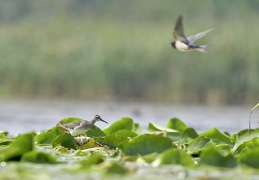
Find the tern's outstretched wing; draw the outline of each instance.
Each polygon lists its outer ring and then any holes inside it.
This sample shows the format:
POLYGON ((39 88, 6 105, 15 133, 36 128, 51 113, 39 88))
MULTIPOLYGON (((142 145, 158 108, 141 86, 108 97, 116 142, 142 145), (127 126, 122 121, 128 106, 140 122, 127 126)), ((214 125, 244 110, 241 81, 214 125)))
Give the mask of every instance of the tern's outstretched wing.
POLYGON ((174 32, 173 30, 173 35, 175 39, 175 40, 184 41, 182 42, 187 42, 187 40, 184 34, 184 32, 182 20, 182 16, 179 16, 175 25, 174 32))
POLYGON ((192 35, 188 37, 187 38, 188 42, 191 44, 198 39, 204 36, 209 32, 215 29, 212 29, 214 28, 207 30, 194 35, 192 35))

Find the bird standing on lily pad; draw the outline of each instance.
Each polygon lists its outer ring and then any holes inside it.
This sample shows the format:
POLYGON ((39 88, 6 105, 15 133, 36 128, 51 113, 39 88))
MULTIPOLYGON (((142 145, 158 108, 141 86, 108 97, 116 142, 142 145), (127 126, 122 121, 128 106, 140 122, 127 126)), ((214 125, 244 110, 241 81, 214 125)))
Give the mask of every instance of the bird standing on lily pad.
POLYGON ((210 29, 188 37, 187 38, 184 34, 183 22, 182 21, 183 17, 181 16, 179 16, 175 25, 174 32, 173 30, 173 35, 175 39, 175 41, 171 43, 171 46, 179 51, 188 52, 196 50, 202 52, 206 52, 206 47, 209 45, 200 45, 194 44, 195 41, 200 38, 204 36, 209 32, 213 30, 214 29, 210 29))
POLYGON ((62 124, 58 124, 58 126, 65 130, 69 131, 72 136, 75 136, 85 134, 97 121, 101 121, 107 123, 108 125, 108 122, 104 121, 99 115, 95 115, 94 119, 90 121, 84 120, 83 119, 69 123, 62 124))

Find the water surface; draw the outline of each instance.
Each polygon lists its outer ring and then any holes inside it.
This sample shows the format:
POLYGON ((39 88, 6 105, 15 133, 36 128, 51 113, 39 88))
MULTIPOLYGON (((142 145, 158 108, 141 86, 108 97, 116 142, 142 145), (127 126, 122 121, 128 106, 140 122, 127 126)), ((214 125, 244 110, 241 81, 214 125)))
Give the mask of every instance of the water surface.
MULTIPOLYGON (((241 130, 248 128, 248 118, 251 107, 231 106, 226 106, 214 107, 208 106, 186 105, 160 104, 152 104, 128 102, 100 102, 64 101, 54 100, 48 101, 38 100, 36 101, 0 101, 0 130, 8 131, 11 135, 33 131, 37 132, 51 128, 60 120, 67 117, 79 117, 87 120, 91 120, 95 114, 99 114, 103 119, 111 123, 123 117, 131 117, 136 122, 143 126, 143 128, 147 128, 149 121, 160 125, 165 126, 170 118, 176 117, 184 121, 189 126, 195 128, 199 133, 215 127, 222 131, 227 131, 231 133, 236 133, 241 130)), ((252 127, 254 128, 258 127, 259 113, 255 111, 252 116, 252 127)), ((97 122, 96 125, 101 128, 108 126, 101 122, 97 122)))

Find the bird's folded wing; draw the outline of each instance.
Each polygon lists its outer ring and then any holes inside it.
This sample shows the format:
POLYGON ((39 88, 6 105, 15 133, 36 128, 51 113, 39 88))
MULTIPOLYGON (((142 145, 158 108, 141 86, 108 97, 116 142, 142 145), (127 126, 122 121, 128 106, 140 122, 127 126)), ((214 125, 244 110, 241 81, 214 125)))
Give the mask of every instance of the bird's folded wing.
POLYGON ((82 126, 80 125, 84 122, 81 120, 77 121, 76 121, 69 123, 61 125, 65 128, 71 129, 75 129, 80 126, 82 126))

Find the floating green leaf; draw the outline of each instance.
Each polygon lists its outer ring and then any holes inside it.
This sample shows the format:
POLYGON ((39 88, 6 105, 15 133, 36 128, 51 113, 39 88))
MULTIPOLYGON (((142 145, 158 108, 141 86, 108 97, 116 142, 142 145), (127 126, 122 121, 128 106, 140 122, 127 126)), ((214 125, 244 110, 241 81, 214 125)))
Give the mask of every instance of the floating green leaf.
POLYGON ((99 164, 105 160, 104 155, 103 155, 99 153, 94 153, 92 154, 88 157, 87 158, 80 161, 78 162, 85 167, 93 165, 95 165, 99 164))
POLYGON ((6 134, 4 133, 0 133, 0 143, 4 141, 6 141, 6 134))
POLYGON ((99 143, 105 145, 107 145, 113 148, 121 147, 123 144, 124 143, 130 140, 129 139, 129 138, 124 136, 118 135, 107 135, 109 136, 101 137, 95 137, 94 139, 99 143))
POLYGON ((230 152, 231 154, 231 147, 229 145, 225 144, 218 144, 220 145, 215 145, 215 149, 221 153, 222 155, 227 156, 230 152))
POLYGON ((71 153, 71 149, 69 149, 60 145, 57 145, 54 149, 53 147, 53 152, 58 153, 68 154, 71 153))
POLYGON ((21 158, 21 161, 36 163, 41 163, 56 164, 58 163, 54 157, 53 157, 49 154, 41 152, 31 151, 30 152, 24 153, 21 158))
POLYGON ((103 131, 106 135, 110 135, 115 132, 119 130, 125 129, 129 130, 133 130, 134 128, 134 123, 132 119, 130 118, 125 117, 113 123, 109 126, 103 129, 103 131))
POLYGON ((111 134, 113 135, 117 136, 115 135, 120 136, 128 137, 132 138, 137 136, 137 134, 132 131, 126 129, 122 129, 122 130, 115 131, 115 132, 111 134))
POLYGON ((245 146, 240 153, 240 155, 244 154, 251 151, 258 150, 259 144, 259 139, 258 139, 259 137, 253 139, 249 141, 247 141, 245 142, 245 146))
POLYGON ((105 136, 105 133, 98 127, 94 125, 86 132, 86 134, 89 138, 90 137, 105 136))
POLYGON ((67 148, 77 149, 77 145, 75 141, 74 137, 69 134, 63 134, 58 136, 54 139, 53 139, 52 143, 52 147, 54 148, 59 145, 60 145, 67 148))
POLYGON ((148 134, 145 134, 138 136, 130 140, 126 143, 123 144, 123 150, 126 155, 145 155, 156 152, 159 153, 160 153, 167 149, 172 148, 172 143, 170 139, 166 137, 153 135, 148 134))
POLYGON ((141 124, 135 123, 134 122, 134 127, 132 131, 139 135, 143 132, 143 128, 139 125, 141 124))
POLYGON ((188 128, 184 130, 180 138, 179 139, 179 143, 182 144, 190 143, 192 141, 196 138, 198 137, 198 135, 196 131, 192 128, 188 128))
POLYGON ((172 118, 174 119, 170 119, 167 125, 168 128, 180 131, 184 131, 187 127, 184 122, 183 123, 180 119, 176 118, 172 118))
POLYGON ((55 138, 56 137, 59 135, 64 134, 64 129, 63 131, 60 127, 56 126, 52 128, 47 131, 49 133, 54 134, 55 138))
POLYGON ((156 167, 161 165, 172 164, 178 164, 187 167, 195 167, 194 161, 193 160, 191 156, 184 151, 183 150, 175 149, 170 149, 161 153, 157 158, 152 164, 152 165, 156 167))
POLYGON ((8 147, 2 150, 0 150, 0 163, 1 161, 14 160, 20 160, 20 157, 25 153, 33 150, 33 138, 34 134, 30 133, 26 133, 28 134, 23 134, 18 136, 8 147))
POLYGON ((35 142, 40 145, 51 145, 54 138, 56 138, 56 135, 50 132, 42 132, 40 133, 34 137, 35 142))
POLYGON ((232 154, 225 155, 221 154, 218 150, 213 147, 210 148, 205 150, 201 153, 200 158, 200 164, 204 165, 208 165, 220 167, 225 167, 232 168, 237 166, 237 164, 236 160, 232 154))
POLYGON ((225 134, 221 132, 217 129, 215 128, 213 128, 205 132, 200 134, 199 137, 209 137, 213 139, 217 140, 222 143, 225 143, 229 145, 233 146, 233 144, 235 143, 231 142, 230 137, 225 134))
POLYGON ((125 167, 120 164, 116 162, 111 162, 109 166, 107 167, 106 172, 108 174, 122 174, 120 175, 127 173, 128 173, 128 171, 125 167))
POLYGON ((167 136, 172 140, 175 141, 179 139, 182 134, 183 133, 177 130, 172 129, 158 125, 157 125, 153 123, 149 123, 148 127, 148 131, 150 132, 161 131, 166 132, 167 136))
POLYGON ((2 133, 0 133, 0 146, 6 147, 5 146, 10 144, 11 142, 12 141, 8 140, 6 136, 8 133, 4 132, 2 133))
POLYGON ((255 138, 259 137, 259 129, 254 129, 256 130, 243 130, 239 132, 239 133, 232 136, 232 140, 236 143, 235 144, 232 150, 233 151, 239 150, 239 151, 243 148, 239 148, 239 146, 243 147, 242 145, 243 143, 251 140, 255 138))
POLYGON ((259 154, 258 148, 259 146, 259 139, 257 138, 254 139, 249 141, 247 141, 244 143, 245 145, 239 154, 238 158, 237 158, 240 163, 247 166, 255 168, 259 168, 259 160, 258 162, 259 154))
POLYGON ((79 149, 83 150, 86 149, 98 147, 102 147, 104 145, 99 143, 93 138, 86 137, 82 136, 84 137, 76 137, 75 140, 77 142, 78 148, 79 149))
POLYGON ((258 149, 256 150, 250 151, 246 153, 241 154, 238 158, 238 160, 242 165, 246 165, 246 166, 258 169, 259 167, 259 160, 258 162, 259 157, 259 153, 258 149))
POLYGON ((13 141, 8 140, 0 142, 0 147, 3 146, 4 147, 11 144, 12 142, 13 141))
POLYGON ((205 137, 199 137, 197 138, 191 142, 189 144, 188 149, 187 147, 188 153, 193 154, 198 154, 205 149, 209 148, 209 147, 213 146, 213 142, 211 138, 205 137))
POLYGON ((179 131, 174 129, 172 129, 158 125, 154 123, 149 123, 148 127, 148 131, 152 132, 157 131, 164 131, 168 132, 177 133, 179 134, 179 131))

